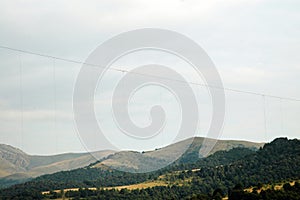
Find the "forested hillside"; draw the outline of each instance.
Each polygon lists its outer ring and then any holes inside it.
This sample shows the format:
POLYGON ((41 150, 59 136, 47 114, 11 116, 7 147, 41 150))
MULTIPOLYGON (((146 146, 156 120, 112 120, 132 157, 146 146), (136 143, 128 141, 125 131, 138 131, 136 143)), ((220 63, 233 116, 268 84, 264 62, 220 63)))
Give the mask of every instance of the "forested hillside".
MULTIPOLYGON (((94 168, 98 168, 105 169, 109 168, 124 171, 135 172, 139 173, 160 168, 162 166, 166 166, 179 155, 183 151, 187 150, 183 156, 175 162, 178 164, 183 163, 195 163, 199 158, 199 150, 205 138, 199 137, 195 137, 184 140, 156 150, 143 152, 129 151, 114 152, 112 151, 103 151, 95 152, 92 154, 99 158, 105 158, 98 161, 89 153, 72 153, 49 156, 35 156, 29 155, 18 149, 8 145, 0 145, 0 188, 4 188, 18 183, 22 183, 44 174, 51 174, 57 172, 70 170, 85 167, 92 163, 94 168)), ((211 152, 212 153, 222 150, 229 150, 238 147, 244 147, 252 149, 257 149, 263 145, 263 143, 256 143, 244 141, 223 140, 219 140, 211 152)), ((85 175, 75 175, 75 177, 85 177, 85 175)), ((72 175, 72 185, 75 181, 72 175)), ((98 172, 102 174, 107 172, 98 172)), ((100 177, 106 177, 105 175, 100 177)), ((83 185, 79 183, 78 185, 83 185)))
MULTIPOLYGON (((0 188, 6 187, 14 184, 26 181, 41 175, 46 174, 54 173, 59 171, 68 170, 84 167, 92 163, 96 162, 96 160, 91 154, 87 153, 71 153, 61 154, 49 156, 45 156, 29 155, 17 148, 13 147, 9 145, 0 144, 0 188)), ((113 153, 113 151, 101 151, 97 152, 93 152, 100 158, 105 157, 113 153)))
POLYGON ((67 192, 64 195, 71 197, 78 197, 107 199, 111 198, 150 199, 172 199, 195 198, 209 199, 214 196, 227 195, 229 190, 239 184, 246 188, 261 183, 263 184, 276 182, 289 179, 294 179, 299 180, 300 176, 300 141, 295 139, 290 141, 286 138, 278 138, 257 151, 253 151, 245 148, 237 148, 227 151, 220 151, 206 158, 198 159, 188 164, 178 163, 155 172, 142 174, 121 172, 109 169, 93 168, 93 165, 83 168, 66 172, 61 172, 50 175, 45 175, 24 184, 15 185, 0 192, 2 199, 9 199, 12 197, 34 196, 33 199, 44 198, 41 193, 43 191, 78 187, 79 188, 86 188, 95 187, 100 189, 94 191, 81 189, 79 191, 67 192), (107 190, 103 188, 107 186, 127 185, 147 181, 161 181, 168 184, 165 186, 158 186, 150 188, 129 190, 125 189, 119 190, 107 190))

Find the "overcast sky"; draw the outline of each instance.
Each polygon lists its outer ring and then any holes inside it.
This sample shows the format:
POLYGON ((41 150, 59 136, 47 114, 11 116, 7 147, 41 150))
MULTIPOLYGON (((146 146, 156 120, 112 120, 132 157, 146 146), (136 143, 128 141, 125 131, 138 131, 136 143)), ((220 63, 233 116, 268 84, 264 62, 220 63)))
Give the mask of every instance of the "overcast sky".
MULTIPOLYGON (((172 30, 183 34, 195 41, 206 51, 217 67, 225 87, 285 97, 300 98, 300 55, 300 1, 252 0, 201 1, 197 0, 140 0, 58 1, 16 0, 18 1, 0 1, 0 45, 80 61, 84 61, 98 45, 117 34, 139 28, 159 28, 172 30)), ((13 145, 31 154, 50 154, 66 152, 77 152, 86 150, 81 143, 74 124, 72 106, 72 94, 75 81, 81 66, 77 64, 16 52, 0 48, 0 143, 13 145), (20 77, 20 65, 22 69, 22 77, 20 77), (21 112, 23 106, 23 121, 21 112), (53 71, 55 67, 55 78, 53 71)), ((226 117, 221 139, 240 139, 254 141, 269 141, 279 136, 299 137, 300 102, 268 98, 264 101, 262 96, 249 95, 226 91, 226 117)), ((171 126, 163 131, 163 135, 157 144, 149 143, 144 146, 129 146, 126 140, 114 141, 122 149, 147 150, 167 145, 172 142, 178 118, 172 116, 179 112, 170 95, 161 88, 151 88, 136 96, 135 103, 141 101, 144 105, 133 105, 132 118, 143 124, 149 121, 146 104, 161 103, 174 114, 170 115, 171 126), (143 96, 148 94, 147 101, 143 101, 143 96)), ((171 65, 182 71, 186 79, 195 80, 185 63, 175 58, 153 52, 131 55, 112 64, 116 67, 124 66, 129 68, 148 63, 162 63, 171 65)), ((107 107, 107 98, 115 86, 113 82, 123 76, 112 71, 98 88, 104 92, 96 95, 96 110, 97 116, 109 133, 116 131, 108 111, 100 110, 107 107)), ((200 123, 197 135, 206 136, 211 116, 211 105, 207 91, 202 88, 192 88, 197 92, 200 114, 200 123)))

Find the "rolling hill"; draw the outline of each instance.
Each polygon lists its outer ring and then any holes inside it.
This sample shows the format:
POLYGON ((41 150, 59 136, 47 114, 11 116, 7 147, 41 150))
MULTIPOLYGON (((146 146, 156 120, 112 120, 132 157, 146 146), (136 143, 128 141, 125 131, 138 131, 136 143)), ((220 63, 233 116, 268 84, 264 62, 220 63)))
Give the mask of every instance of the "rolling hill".
MULTIPOLYGON (((66 179, 73 183, 68 186, 84 186, 83 181, 94 181, 98 179, 102 181, 111 182, 107 185, 113 185, 116 183, 127 183, 129 179, 131 184, 146 180, 149 175, 141 176, 132 176, 131 172, 136 172, 141 173, 149 171, 153 171, 169 164, 173 159, 177 157, 179 153, 186 149, 186 152, 170 166, 183 164, 196 163, 199 159, 199 151, 205 138, 199 137, 195 137, 172 144, 163 148, 145 152, 125 151, 117 152, 110 154, 99 161, 91 160, 86 158, 91 158, 89 154, 64 154, 45 158, 42 156, 29 156, 23 153, 22 155, 26 157, 28 161, 26 163, 27 171, 15 173, 2 179, 2 187, 11 185, 23 181, 25 176, 32 177, 36 176, 38 174, 50 174, 37 178, 37 180, 41 180, 48 179, 52 181, 62 181, 66 179), (115 181, 116 177, 114 177, 110 180, 106 178, 112 175, 119 177, 117 182, 115 181), (128 176, 127 180, 122 178, 128 176), (71 170, 78 167, 79 169, 71 170), (121 171, 125 171, 129 173, 126 173, 121 171), (65 172, 63 171, 72 170, 65 172)), ((254 143, 245 141, 223 140, 219 140, 210 153, 211 156, 216 152, 229 150, 237 147, 255 150, 264 145, 261 143, 254 143)), ((18 153, 21 153, 18 149, 18 153)), ((61 184, 56 184, 57 186, 61 184)))
MULTIPOLYGON (((96 159, 88 153, 69 153, 57 155, 49 156, 43 156, 29 155, 18 149, 8 145, 2 144, 0 146, 0 186, 2 182, 2 186, 20 182, 45 174, 55 173, 59 171, 70 170, 86 166, 96 161, 96 159)), ((100 151, 95 153, 100 157, 105 157, 113 153, 113 151, 100 151)))
MULTIPOLYGON (((100 167, 107 166, 119 170, 131 172, 136 172, 140 173, 152 171, 159 169, 162 166, 166 166, 176 159, 178 163, 190 163, 194 162, 200 158, 204 156, 199 155, 199 151, 205 138, 201 137, 196 137, 194 138, 190 138, 153 151, 142 152, 126 151, 118 152, 109 156, 102 161, 92 166, 93 167, 100 167), (185 150, 186 150, 184 154, 178 159, 179 155, 185 150)), ((218 140, 216 144, 212 150, 209 155, 213 154, 218 151, 225 150, 229 150, 233 148, 240 147, 249 148, 254 150, 259 148, 263 146, 263 143, 255 143, 246 141, 226 140, 218 140)))
MULTIPOLYGON (((88 153, 71 153, 48 156, 43 156, 29 155, 18 149, 8 145, 0 144, 0 183, 7 180, 24 180, 45 174, 49 174, 61 171, 70 170, 87 166, 92 163, 96 163, 91 167, 98 168, 108 167, 114 169, 132 172, 143 172, 152 171, 160 168, 160 166, 165 166, 175 159, 184 149, 188 149, 177 162, 182 162, 186 163, 196 161, 199 157, 199 150, 203 142, 204 138, 200 137, 195 137, 172 144, 163 148, 145 152, 125 151, 117 152, 109 151, 100 151, 93 154, 97 154, 97 158, 106 158, 100 162, 96 162, 95 158, 88 153)), ((222 150, 228 150, 237 147, 244 147, 253 149, 257 149, 263 145, 263 143, 256 143, 244 141, 226 140, 219 140, 209 154, 222 150)))
MULTIPOLYGON (((242 185, 246 187, 254 186, 258 184, 270 184, 283 181, 292 180, 299 180, 300 176, 300 141, 296 139, 290 140, 286 138, 278 138, 255 151, 240 146, 228 150, 218 151, 205 158, 190 159, 194 157, 193 156, 193 144, 185 156, 186 163, 181 160, 164 169, 149 173, 132 173, 119 171, 108 168, 104 169, 102 165, 99 166, 99 162, 86 167, 74 170, 54 173, 49 175, 44 175, 23 184, 19 184, 0 191, 0 195, 5 199, 25 197, 30 197, 34 199, 54 198, 58 198, 63 195, 68 198, 74 198, 81 197, 85 199, 123 199, 125 198, 134 199, 211 199, 216 195, 216 190, 221 196, 227 193, 229 188, 236 188, 235 185, 242 185), (51 191, 58 190, 58 193, 45 193, 46 196, 41 195, 43 191, 51 191), (66 189, 64 194, 60 189, 66 189), (81 188, 95 188, 90 190, 81 188), (110 190, 110 188, 115 188, 118 190, 110 190)), ((118 156, 123 154, 116 153, 118 156)))

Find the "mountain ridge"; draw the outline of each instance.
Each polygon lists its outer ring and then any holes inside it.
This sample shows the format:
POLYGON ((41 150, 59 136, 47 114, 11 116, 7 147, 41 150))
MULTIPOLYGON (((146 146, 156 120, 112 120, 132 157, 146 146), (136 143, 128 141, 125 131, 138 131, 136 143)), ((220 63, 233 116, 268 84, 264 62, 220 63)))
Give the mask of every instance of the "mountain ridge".
MULTIPOLYGON (((75 169, 89 165, 89 164, 98 161, 89 153, 66 153, 54 155, 41 156, 39 155, 30 155, 17 148, 10 145, 4 144, 0 144, 0 180, 19 180, 33 178, 45 174, 54 173, 59 171, 75 169)), ((101 151, 95 152, 93 153, 98 155, 97 156, 101 157, 105 157, 115 152, 108 150, 101 151)))
POLYGON ((44 175, 23 184, 19 184, 0 191, 5 200, 14 197, 25 197, 30 196, 34 199, 48 199, 58 195, 62 191, 67 190, 61 194, 69 198, 73 198, 81 196, 87 199, 95 199, 95 197, 102 197, 99 199, 124 199, 124 197, 131 199, 194 199, 193 197, 203 194, 209 200, 214 195, 215 191, 219 191, 224 194, 231 191, 227 188, 233 188, 237 185, 241 185, 245 187, 254 186, 258 184, 273 184, 271 183, 287 180, 299 180, 300 176, 300 140, 296 139, 290 140, 286 138, 278 138, 255 151, 243 147, 239 147, 226 151, 219 151, 205 158, 198 158, 195 163, 188 164, 184 163, 175 164, 169 167, 150 173, 131 173, 114 170, 106 170, 90 166, 74 170, 61 172, 49 175, 44 175), (163 181, 164 185, 151 186, 145 189, 122 190, 113 190, 105 189, 105 187, 128 186, 139 183, 150 183, 163 181), (49 192, 43 196, 42 191, 52 191, 59 190, 58 194, 49 192), (85 188, 97 188, 93 190, 83 189, 85 188), (70 191, 77 187, 77 191, 70 191))
MULTIPOLYGON (((205 139, 215 140, 209 138, 199 137, 193 137, 169 145, 165 147, 150 151, 141 152, 133 151, 121 151, 110 155, 104 160, 94 165, 93 167, 99 167, 106 166, 111 167, 118 170, 132 172, 136 172, 140 173, 157 170, 162 166, 166 166, 172 163, 173 161, 178 162, 192 162, 200 157, 204 157, 199 152, 205 139)), ((233 148, 240 147, 250 148, 255 149, 262 147, 265 143, 258 143, 246 141, 238 140, 216 140, 217 141, 215 145, 207 156, 221 150, 229 150, 233 148)))
MULTIPOLYGON (((182 159, 175 162, 193 162, 193 160, 199 158, 199 150, 205 138, 201 137, 195 137, 174 143, 165 147, 150 151, 143 152, 133 151, 124 151, 116 152, 108 150, 95 152, 93 154, 87 153, 67 153, 49 156, 29 155, 17 148, 7 145, 0 145, 0 185, 4 186, 8 186, 16 183, 20 183, 45 174, 50 174, 62 171, 71 170, 91 165, 95 168, 101 168, 105 169, 110 168, 131 172, 141 172, 152 171, 158 169, 162 166, 166 166, 170 163, 175 160, 178 155, 181 155, 183 148, 187 150, 183 155, 182 159), (100 159, 100 161, 96 160, 93 155, 100 159)), ((215 147, 212 149, 211 154, 220 150, 228 150, 237 147, 244 147, 257 149, 265 143, 255 143, 247 141, 233 140, 218 140, 215 147)))

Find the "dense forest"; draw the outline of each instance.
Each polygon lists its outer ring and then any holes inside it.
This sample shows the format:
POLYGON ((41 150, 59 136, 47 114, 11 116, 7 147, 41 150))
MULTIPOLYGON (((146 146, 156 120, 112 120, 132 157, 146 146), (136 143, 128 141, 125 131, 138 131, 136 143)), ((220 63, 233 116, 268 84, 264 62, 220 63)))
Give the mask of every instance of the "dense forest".
MULTIPOLYGON (((44 197, 51 198, 59 198, 63 197, 75 199, 131 199, 191 199, 191 200, 195 199, 210 200, 208 199, 221 200, 225 196, 225 192, 218 188, 214 190, 211 194, 195 194, 195 192, 188 187, 178 187, 175 186, 171 187, 156 187, 151 189, 131 190, 123 189, 119 191, 117 190, 105 190, 101 189, 97 190, 79 189, 79 191, 69 191, 65 193, 61 192, 57 193, 53 192, 44 197)), ((261 189, 262 184, 259 184, 254 188, 252 192, 245 191, 241 184, 238 184, 234 187, 228 191, 228 199, 231 200, 300 200, 300 184, 296 182, 292 187, 288 182, 284 184, 282 189, 276 190, 273 188, 265 190, 261 189)))
MULTIPOLYGON (((299 184, 295 184, 289 192, 288 186, 282 191, 265 191, 259 194, 251 193, 244 193, 241 186, 246 187, 257 185, 257 183, 268 184, 285 180, 293 179, 300 180, 300 140, 289 140, 285 138, 278 138, 257 151, 253 151, 245 148, 237 148, 227 151, 220 151, 206 158, 197 159, 185 157, 185 162, 178 162, 164 169, 154 172, 141 174, 121 172, 109 169, 93 168, 93 165, 80 169, 56 173, 51 175, 45 175, 25 183, 16 185, 0 191, 0 199, 42 199, 46 197, 41 194, 42 191, 47 191, 60 190, 66 188, 82 188, 77 191, 62 192, 65 197, 95 199, 203 199, 219 199, 225 195, 229 195, 229 199, 236 199, 236 195, 244 195, 244 199, 254 198, 259 199, 267 199, 265 194, 276 195, 293 195, 297 197, 299 184), (154 181, 159 180, 169 183, 165 186, 158 186, 151 188, 131 190, 124 189, 120 190, 106 190, 102 187, 134 184, 146 181, 154 181), (99 188, 96 190, 82 189, 91 187, 99 188)), ((55 198, 62 193, 51 192, 47 198, 55 198)))
POLYGON ((276 190, 273 188, 265 190, 259 190, 261 189, 259 186, 254 188, 254 189, 251 193, 246 191, 244 191, 243 187, 239 184, 235 186, 232 190, 229 191, 229 200, 300 200, 300 184, 299 182, 295 182, 295 183, 292 187, 289 182, 284 184, 282 189, 276 190))

